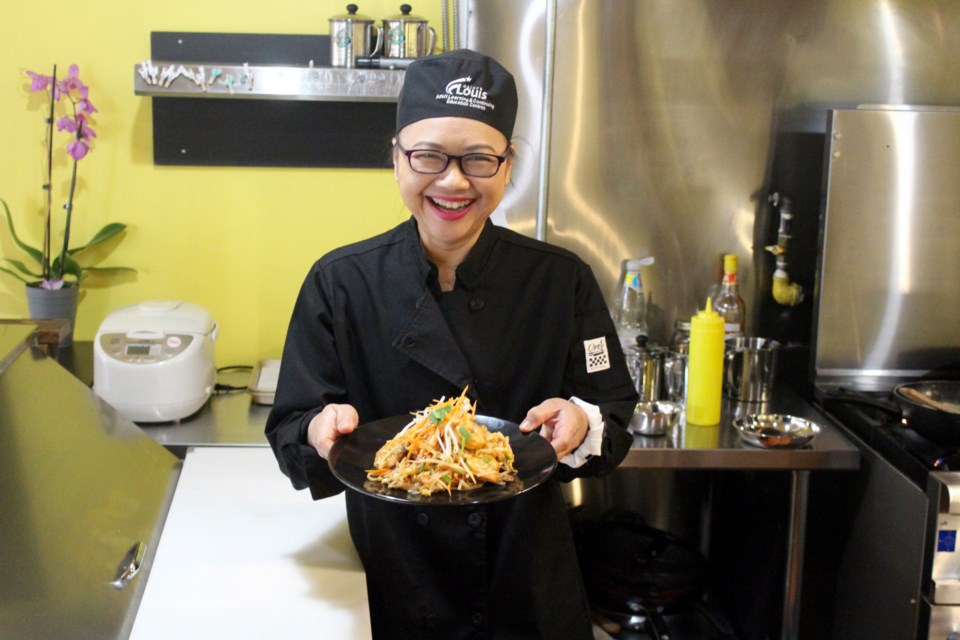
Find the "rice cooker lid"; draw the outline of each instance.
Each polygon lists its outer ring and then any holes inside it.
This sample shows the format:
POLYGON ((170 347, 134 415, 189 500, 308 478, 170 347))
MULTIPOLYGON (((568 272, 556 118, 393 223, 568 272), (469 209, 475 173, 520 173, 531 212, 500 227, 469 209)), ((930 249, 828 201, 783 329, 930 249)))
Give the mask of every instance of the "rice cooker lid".
POLYGON ((148 331, 163 333, 173 333, 207 335, 214 329, 215 324, 209 312, 202 306, 178 300, 153 300, 120 308, 109 314, 100 326, 100 333, 113 332, 148 331))

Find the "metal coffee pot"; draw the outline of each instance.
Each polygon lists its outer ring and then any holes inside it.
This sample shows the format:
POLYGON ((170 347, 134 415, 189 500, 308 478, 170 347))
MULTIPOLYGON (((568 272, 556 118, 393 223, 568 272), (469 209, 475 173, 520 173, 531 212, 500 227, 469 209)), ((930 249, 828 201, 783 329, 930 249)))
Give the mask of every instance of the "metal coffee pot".
POLYGON ((356 66, 356 58, 374 57, 379 52, 383 43, 383 31, 376 26, 373 19, 357 14, 358 7, 354 3, 346 6, 347 13, 330 18, 331 66, 351 68, 356 66), (377 33, 374 41, 373 33, 377 33))
POLYGON ((382 20, 382 31, 385 35, 382 55, 386 58, 413 58, 431 55, 434 51, 436 36, 435 30, 427 25, 427 20, 409 14, 413 8, 407 4, 400 5, 401 14, 382 20))

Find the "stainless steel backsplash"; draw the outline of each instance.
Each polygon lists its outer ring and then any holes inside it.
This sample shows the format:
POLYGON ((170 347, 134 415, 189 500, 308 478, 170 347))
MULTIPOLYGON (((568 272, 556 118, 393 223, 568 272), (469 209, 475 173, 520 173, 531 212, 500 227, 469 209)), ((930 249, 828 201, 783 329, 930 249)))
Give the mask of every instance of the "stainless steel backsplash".
POLYGON ((668 341, 675 318, 688 316, 703 305, 711 285, 719 279, 722 253, 738 253, 750 334, 809 344, 828 110, 866 103, 945 105, 960 103, 960 4, 954 0, 635 0, 461 0, 461 44, 496 56, 517 75, 522 104, 517 126, 518 164, 498 222, 573 250, 590 263, 605 290, 611 290, 622 258, 653 255, 657 263, 644 273, 651 307, 651 335, 656 342, 668 341), (795 308, 780 306, 770 296, 774 257, 762 247, 776 243, 779 213, 766 199, 776 191, 793 201, 794 221, 790 252, 790 278, 805 287, 807 299, 795 308), (546 122, 550 135, 540 135, 546 122))

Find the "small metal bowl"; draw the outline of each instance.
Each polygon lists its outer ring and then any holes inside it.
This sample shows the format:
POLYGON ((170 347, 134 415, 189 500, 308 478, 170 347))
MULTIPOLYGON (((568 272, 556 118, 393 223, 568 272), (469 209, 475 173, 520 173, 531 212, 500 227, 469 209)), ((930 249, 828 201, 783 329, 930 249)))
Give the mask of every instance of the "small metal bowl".
POLYGON ((772 449, 792 449, 804 447, 811 442, 820 431, 820 426, 806 419, 784 414, 752 414, 745 417, 734 419, 734 425, 743 440, 748 444, 758 447, 772 449))
POLYGON ((675 426, 679 420, 683 408, 679 403, 664 401, 638 403, 629 425, 628 430, 633 433, 646 436, 663 436, 675 426))

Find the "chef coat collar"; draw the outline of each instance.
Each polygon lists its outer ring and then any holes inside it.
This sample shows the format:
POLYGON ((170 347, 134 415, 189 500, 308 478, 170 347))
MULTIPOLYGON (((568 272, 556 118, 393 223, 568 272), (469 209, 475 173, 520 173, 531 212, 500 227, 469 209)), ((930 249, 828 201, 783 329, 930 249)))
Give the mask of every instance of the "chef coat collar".
MULTIPOLYGON (((485 222, 477 241, 468 254, 466 258, 456 269, 456 286, 462 286, 471 290, 483 271, 494 247, 496 236, 493 223, 488 218, 485 222)), ((422 281, 429 285, 431 281, 437 281, 438 275, 437 267, 427 257, 420 242, 417 221, 412 215, 409 224, 411 239, 416 244, 421 260, 417 261, 422 281)))
POLYGON ((423 284, 429 284, 431 279, 437 280, 437 268, 428 259, 424 251, 419 237, 418 226, 415 217, 411 216, 408 221, 405 228, 407 241, 412 247, 411 254, 417 256, 416 265, 420 280, 423 284))
POLYGON ((493 224, 488 217, 475 244, 468 254, 465 260, 457 267, 456 274, 457 282, 469 289, 474 288, 489 259, 494 247, 496 237, 493 224))

